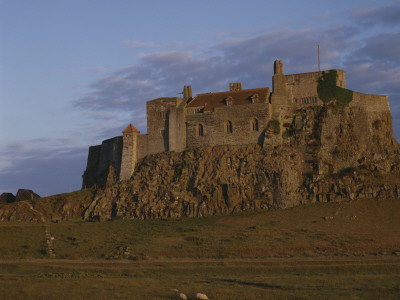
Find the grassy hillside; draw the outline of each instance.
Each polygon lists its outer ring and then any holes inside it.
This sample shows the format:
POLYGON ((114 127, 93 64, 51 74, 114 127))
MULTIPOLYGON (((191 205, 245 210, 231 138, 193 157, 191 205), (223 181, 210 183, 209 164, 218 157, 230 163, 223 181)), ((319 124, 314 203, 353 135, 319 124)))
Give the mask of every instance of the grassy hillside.
POLYGON ((0 227, 0 239, 3 244, 0 250, 1 259, 17 259, 46 257, 45 229, 46 225, 54 238, 54 246, 57 258, 72 259, 118 259, 125 258, 134 260, 152 258, 243 258, 329 256, 348 256, 389 254, 400 247, 400 200, 380 201, 365 199, 347 202, 305 205, 285 210, 264 211, 256 213, 246 213, 235 215, 198 218, 143 220, 116 220, 105 222, 90 222, 76 221, 46 224, 18 223, 4 223, 0 227))
POLYGON ((115 220, 107 222, 91 222, 73 221, 47 224, 33 223, 1 223, 0 228, 0 276, 1 280, 0 293, 4 299, 22 298, 63 299, 84 298, 178 299, 173 289, 177 289, 192 297, 197 292, 204 292, 212 299, 307 299, 324 298, 339 299, 348 298, 357 299, 374 298, 395 299, 400 296, 400 256, 396 255, 400 249, 400 201, 392 199, 381 201, 364 199, 354 201, 335 203, 318 203, 287 209, 235 215, 197 218, 142 220, 115 220), (54 238, 55 258, 50 258, 45 234, 46 228, 54 238))

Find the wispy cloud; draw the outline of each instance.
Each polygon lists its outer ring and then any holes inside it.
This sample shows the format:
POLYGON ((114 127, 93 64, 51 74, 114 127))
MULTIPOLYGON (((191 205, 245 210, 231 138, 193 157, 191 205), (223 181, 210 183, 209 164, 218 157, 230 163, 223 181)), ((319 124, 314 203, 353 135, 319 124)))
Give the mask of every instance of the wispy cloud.
POLYGON ((103 66, 93 66, 91 67, 84 68, 81 70, 86 71, 98 72, 102 72, 106 71, 106 68, 103 66))
MULTIPOLYGON (((366 36, 359 33, 363 30, 355 24, 348 24, 334 24, 324 29, 318 28, 309 29, 303 28, 296 30, 284 29, 243 37, 232 34, 220 42, 196 53, 189 51, 157 51, 139 55, 137 64, 113 72, 92 84, 88 93, 75 102, 78 107, 99 111, 132 111, 132 116, 145 116, 145 101, 162 96, 177 96, 184 86, 191 83, 194 93, 226 90, 229 82, 242 81, 245 88, 271 86, 272 66, 274 60, 278 58, 284 60, 285 74, 311 71, 317 69, 317 43, 321 44, 321 59, 323 68, 343 68, 347 73, 348 87, 362 92, 390 94, 392 104, 398 102, 399 87, 400 37, 399 32, 383 31, 366 36)), ((388 13, 388 9, 356 13, 357 21, 381 17, 388 13)), ((392 111, 397 116, 396 106, 392 111)), ((139 117, 140 123, 145 119, 139 117)))
POLYGON ((134 40, 125 40, 121 42, 123 43, 121 44, 128 45, 130 47, 134 49, 143 48, 149 48, 154 47, 154 43, 152 42, 141 42, 134 40))
POLYGON ((354 13, 357 22, 362 25, 368 25, 366 26, 376 25, 395 26, 400 25, 400 3, 395 3, 397 4, 392 4, 380 7, 368 8, 363 9, 354 13))

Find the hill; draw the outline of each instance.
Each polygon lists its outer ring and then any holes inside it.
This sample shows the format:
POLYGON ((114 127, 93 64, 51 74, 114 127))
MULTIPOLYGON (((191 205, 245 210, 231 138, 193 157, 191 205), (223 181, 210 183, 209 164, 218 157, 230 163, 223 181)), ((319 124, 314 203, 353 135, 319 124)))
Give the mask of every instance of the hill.
POLYGON ((376 298, 396 299, 400 294, 400 201, 396 199, 360 199, 336 203, 313 203, 287 209, 240 213, 235 215, 191 218, 141 220, 116 219, 107 222, 64 221, 57 223, 33 223, 9 222, 0 224, 0 239, 2 243, 0 250, 0 274, 2 281, 0 292, 5 298, 25 297, 58 298, 90 298, 177 299, 176 288, 191 297, 197 292, 204 292, 212 299, 296 299, 325 298, 336 299, 351 298, 355 299, 376 298), (50 246, 46 241, 46 233, 51 238, 55 256, 49 254, 50 246))

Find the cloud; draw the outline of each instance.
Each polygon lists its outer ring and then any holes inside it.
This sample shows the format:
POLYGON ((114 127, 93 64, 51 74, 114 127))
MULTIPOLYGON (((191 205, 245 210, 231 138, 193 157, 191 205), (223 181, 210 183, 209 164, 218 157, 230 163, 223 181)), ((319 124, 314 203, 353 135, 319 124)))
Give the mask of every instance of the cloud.
POLYGON ((8 158, 12 160, 12 165, 6 166, 1 169, 0 178, 0 193, 7 192, 16 193, 19 188, 31 189, 42 196, 71 191, 80 189, 82 181, 81 176, 86 165, 87 153, 87 147, 61 147, 57 149, 38 149, 36 151, 21 144, 13 144, 6 147, 2 152, 8 153, 8 158))
POLYGON ((400 33, 381 33, 371 37, 364 40, 365 45, 353 52, 352 55, 360 59, 364 58, 373 61, 387 62, 393 64, 400 65, 400 33))
POLYGON ((362 10, 354 13, 354 15, 359 24, 366 26, 376 25, 395 26, 400 25, 400 4, 393 4, 387 5, 382 7, 368 8, 362 10))
POLYGON ((130 47, 134 49, 145 48, 149 48, 154 47, 154 43, 152 42, 141 42, 134 40, 124 40, 123 42, 122 40, 122 44, 128 45, 130 47))
MULTIPOLYGON (((317 43, 321 45, 321 57, 322 69, 342 68, 346 71, 348 87, 360 92, 388 94, 392 103, 400 102, 399 93, 400 34, 396 32, 375 31, 368 36, 361 34, 362 30, 353 24, 339 24, 323 29, 319 28, 290 30, 282 29, 246 37, 238 37, 234 34, 218 43, 195 53, 190 51, 158 51, 140 55, 137 64, 113 72, 92 84, 88 93, 76 101, 76 106, 94 111, 132 112, 132 118, 144 125, 145 119, 145 101, 164 96, 176 97, 182 91, 183 85, 192 85, 193 93, 227 90, 229 82, 242 81, 245 89, 266 86, 271 87, 271 78, 273 70, 273 61, 278 58, 284 61, 284 70, 286 74, 313 71, 317 70, 317 43)), ((394 105, 392 111, 395 118, 400 115, 398 106, 394 105)), ((363 13, 365 18, 379 13, 363 13)), ((400 132, 396 131, 397 137, 400 132)))
POLYGON ((101 72, 107 71, 105 70, 107 69, 103 66, 93 66, 91 67, 84 68, 81 70, 86 71, 101 72))

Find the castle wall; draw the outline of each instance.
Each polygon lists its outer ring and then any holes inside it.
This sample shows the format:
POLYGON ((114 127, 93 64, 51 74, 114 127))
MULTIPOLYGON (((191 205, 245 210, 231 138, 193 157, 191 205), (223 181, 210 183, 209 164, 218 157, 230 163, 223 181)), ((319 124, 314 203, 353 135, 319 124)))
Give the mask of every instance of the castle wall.
POLYGON ((128 180, 131 176, 134 170, 135 165, 137 160, 137 139, 138 133, 134 132, 123 133, 123 143, 122 160, 121 167, 120 180, 128 180))
POLYGON ((97 168, 100 158, 101 149, 101 145, 98 145, 94 146, 90 146, 89 148, 87 165, 86 169, 88 169, 97 168))
POLYGON ((148 140, 147 144, 148 150, 148 154, 164 152, 169 150, 169 123, 170 113, 171 109, 176 108, 176 106, 180 104, 183 99, 175 97, 176 98, 161 98, 150 101, 147 102, 147 128, 148 140))
POLYGON ((101 151, 100 155, 99 166, 98 165, 99 170, 107 170, 110 164, 111 163, 115 169, 116 174, 120 173, 121 160, 122 154, 123 139, 121 135, 113 138, 103 141, 101 147, 101 151))
MULTIPOLYGON (((319 99, 317 90, 318 80, 322 72, 308 72, 310 73, 305 73, 285 75, 286 83, 286 89, 289 102, 298 107, 308 105, 323 104, 322 100, 319 99)), ((336 70, 338 75, 336 85, 344 88, 346 87, 345 74, 344 70, 336 70)), ((325 71, 323 72, 329 73, 329 71, 325 71)))
POLYGON ((177 107, 171 108, 169 116, 169 151, 183 151, 186 146, 186 130, 185 109, 184 111, 185 104, 183 103, 177 107))
POLYGON ((121 168, 122 148, 123 144, 123 140, 122 136, 118 136, 113 138, 103 141, 101 145, 93 146, 89 147, 88 160, 87 167, 83 175, 83 182, 82 187, 90 187, 96 184, 99 185, 105 184, 110 164, 113 166, 116 175, 118 180, 121 168))
POLYGON ((148 134, 143 134, 145 135, 138 135, 137 138, 137 160, 141 159, 148 155, 149 152, 148 147, 148 134))
POLYGON ((358 107, 370 112, 388 112, 390 111, 388 98, 386 95, 381 95, 365 94, 357 92, 353 92, 353 99, 349 104, 350 107, 358 107))
POLYGON ((205 146, 224 145, 222 144, 233 145, 256 143, 263 143, 263 139, 264 135, 263 131, 266 127, 270 118, 269 112, 270 108, 270 103, 257 103, 255 104, 241 105, 217 108, 212 112, 193 114, 186 115, 187 127, 187 148, 195 148, 205 146), (253 131, 251 120, 255 118, 258 122, 258 131, 253 131), (226 124, 229 120, 232 125, 232 133, 227 133, 226 128, 226 124), (199 136, 198 131, 198 127, 201 123, 203 127, 203 136, 199 136))

